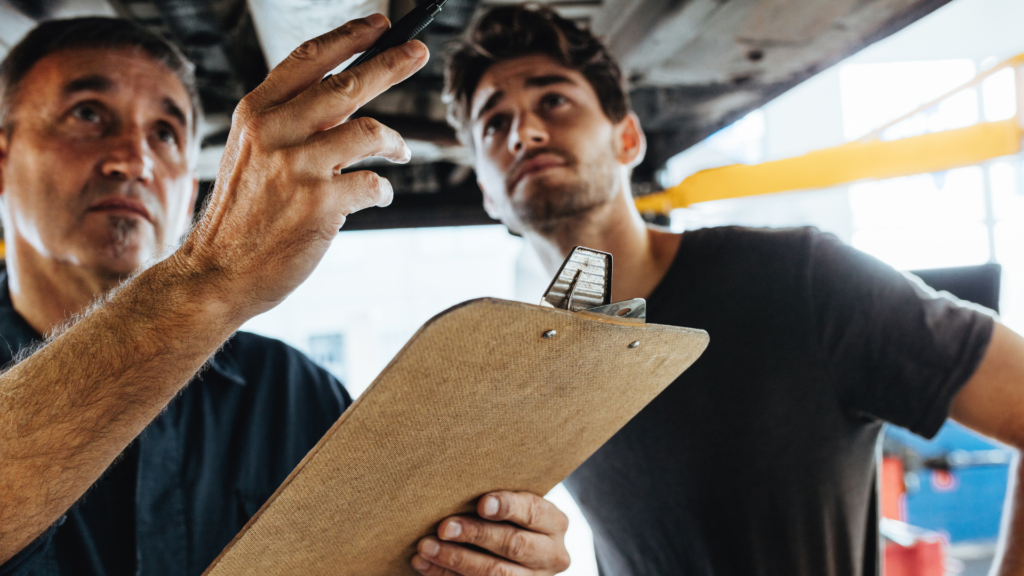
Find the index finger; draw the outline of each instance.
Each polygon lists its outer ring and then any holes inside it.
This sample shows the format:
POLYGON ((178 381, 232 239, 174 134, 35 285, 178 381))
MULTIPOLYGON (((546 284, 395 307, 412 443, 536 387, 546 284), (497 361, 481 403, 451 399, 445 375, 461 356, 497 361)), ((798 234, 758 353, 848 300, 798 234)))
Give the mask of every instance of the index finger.
POLYGON ((270 72, 265 80, 253 93, 259 107, 270 107, 290 100, 305 90, 350 57, 369 48, 390 26, 388 19, 379 13, 351 21, 329 32, 305 42, 294 50, 270 72))
POLYGON ((477 511, 482 518, 493 521, 506 521, 511 522, 529 530, 550 535, 556 535, 564 533, 568 527, 568 518, 555 505, 541 497, 527 492, 519 492, 501 491, 488 494, 480 498, 478 502, 477 511))
POLYGON ((412 75, 427 63, 428 49, 421 41, 414 40, 385 51, 359 66, 332 76, 312 87, 285 105, 295 112, 287 115, 290 120, 302 122, 301 131, 320 131, 332 128, 343 122, 358 109, 384 91, 412 75))

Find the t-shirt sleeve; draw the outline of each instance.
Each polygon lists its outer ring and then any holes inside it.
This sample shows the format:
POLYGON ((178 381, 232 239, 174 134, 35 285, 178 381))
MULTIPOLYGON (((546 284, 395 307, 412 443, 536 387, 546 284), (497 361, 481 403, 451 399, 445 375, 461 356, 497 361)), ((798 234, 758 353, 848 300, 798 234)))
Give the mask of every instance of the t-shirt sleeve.
POLYGON ((885 420, 907 428, 925 437, 933 437, 947 418, 952 400, 974 372, 987 350, 994 323, 992 315, 979 307, 962 302, 945 293, 937 293, 912 276, 903 274, 864 253, 845 245, 832 235, 815 232, 811 235, 809 245, 808 292, 812 319, 813 333, 835 382, 840 400, 854 414, 885 420))

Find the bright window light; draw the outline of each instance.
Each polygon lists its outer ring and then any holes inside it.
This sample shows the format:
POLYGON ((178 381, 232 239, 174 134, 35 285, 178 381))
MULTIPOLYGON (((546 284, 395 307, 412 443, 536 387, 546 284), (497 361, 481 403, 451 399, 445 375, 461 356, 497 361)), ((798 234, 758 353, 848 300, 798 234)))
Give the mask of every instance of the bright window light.
POLYGON ((985 217, 984 194, 984 175, 981 168, 974 166, 940 173, 920 175, 851 185, 849 189, 849 197, 855 229, 870 229, 924 226, 937 223, 956 224, 969 224, 983 221, 985 217))
POLYGON ((465 227, 343 232, 334 241, 324 259, 307 281, 279 306, 247 322, 242 329, 281 339, 308 354, 323 355, 319 347, 322 335, 335 335, 343 347, 338 365, 344 365, 345 385, 354 397, 362 393, 421 325, 448 307, 469 299, 488 296, 510 299, 515 297, 515 267, 524 242, 511 236, 502 225, 465 227))
POLYGON ((996 121, 1009 119, 1016 115, 1016 82, 1014 69, 1006 68, 981 82, 981 89, 984 113, 984 120, 989 121, 996 121))
MULTIPOLYGON (((852 245, 899 269, 906 270, 983 264, 991 259, 991 240, 986 222, 985 167, 974 166, 942 172, 850 185, 848 195, 853 223, 852 245)), ((957 60, 847 65, 840 72, 844 135, 851 139, 857 138, 945 94, 973 78, 976 66, 972 60, 957 60)), ((978 89, 968 87, 886 130, 882 139, 893 139, 969 126, 982 120, 978 89)), ((1006 76, 994 77, 985 90, 985 114, 1005 114, 1006 76)), ((1004 185, 1007 198, 1015 193, 1015 171, 1004 167, 991 174, 1004 185)))
POLYGON ((1016 159, 1012 161, 1006 160, 996 162, 989 166, 989 179, 992 195, 994 219, 998 221, 1014 221, 1019 225, 1024 224, 1024 189, 1021 185, 1020 160, 1016 159))
POLYGON ((763 161, 766 126, 765 113, 759 109, 748 114, 731 125, 720 130, 703 141, 669 159, 659 177, 660 183, 664 188, 675 186, 687 177, 701 170, 739 163, 754 164, 763 161))
POLYGON ((764 141, 766 126, 764 113, 761 109, 751 112, 731 125, 719 131, 706 139, 707 146, 722 154, 735 159, 737 163, 755 164, 762 161, 764 154, 764 141))
MULTIPOLYGON (((938 61, 860 64, 843 65, 840 70, 840 84, 844 137, 849 140, 855 140, 968 81, 975 76, 975 63, 968 59, 938 61)), ((923 113, 923 117, 907 120, 917 128, 901 136, 976 123, 978 116, 978 105, 975 91, 969 90, 934 108, 923 113)), ((894 132, 886 137, 897 137, 894 132)))
POLYGON ((955 225, 892 229, 862 230, 853 233, 851 245, 901 270, 907 270, 976 265, 989 261, 988 227, 981 223, 964 226, 955 225))

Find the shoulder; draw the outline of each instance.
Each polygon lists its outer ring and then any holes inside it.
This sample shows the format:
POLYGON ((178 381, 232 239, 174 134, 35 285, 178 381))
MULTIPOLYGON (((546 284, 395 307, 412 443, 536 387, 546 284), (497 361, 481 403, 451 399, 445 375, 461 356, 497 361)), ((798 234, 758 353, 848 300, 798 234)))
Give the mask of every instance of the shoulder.
POLYGON ((843 245, 836 237, 812 227, 786 228, 756 228, 732 226, 693 230, 683 233, 676 260, 690 270, 714 276, 723 276, 717 280, 732 278, 739 279, 755 276, 763 280, 771 279, 778 281, 805 277, 820 244, 843 245))
POLYGON ((224 372, 235 372, 248 385, 261 390, 272 389, 278 394, 286 394, 290 397, 310 397, 315 401, 329 400, 339 402, 343 409, 351 403, 351 399, 341 383, 325 369, 295 348, 279 340, 239 330, 229 339, 213 361, 221 362, 224 372))
POLYGON ((225 344, 224 351, 231 353, 235 358, 244 359, 249 362, 260 361, 273 363, 278 362, 295 362, 315 364, 299 351, 293 347, 277 339, 239 330, 225 344))
POLYGON ((782 255, 806 254, 816 242, 840 242, 832 235, 812 227, 774 228, 758 228, 735 226, 723 226, 688 231, 683 234, 681 245, 704 250, 729 251, 741 251, 745 253, 772 253, 782 255))

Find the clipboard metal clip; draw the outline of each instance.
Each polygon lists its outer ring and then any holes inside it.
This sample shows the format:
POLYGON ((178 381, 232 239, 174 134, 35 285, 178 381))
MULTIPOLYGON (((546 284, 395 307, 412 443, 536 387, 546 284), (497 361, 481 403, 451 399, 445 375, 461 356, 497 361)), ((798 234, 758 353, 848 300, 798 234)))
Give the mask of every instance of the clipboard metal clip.
POLYGON ((540 303, 541 306, 563 309, 575 312, 586 312, 616 317, 644 320, 646 316, 646 301, 640 298, 611 303, 612 265, 612 254, 584 247, 577 246, 570 253, 551 282, 540 303))

